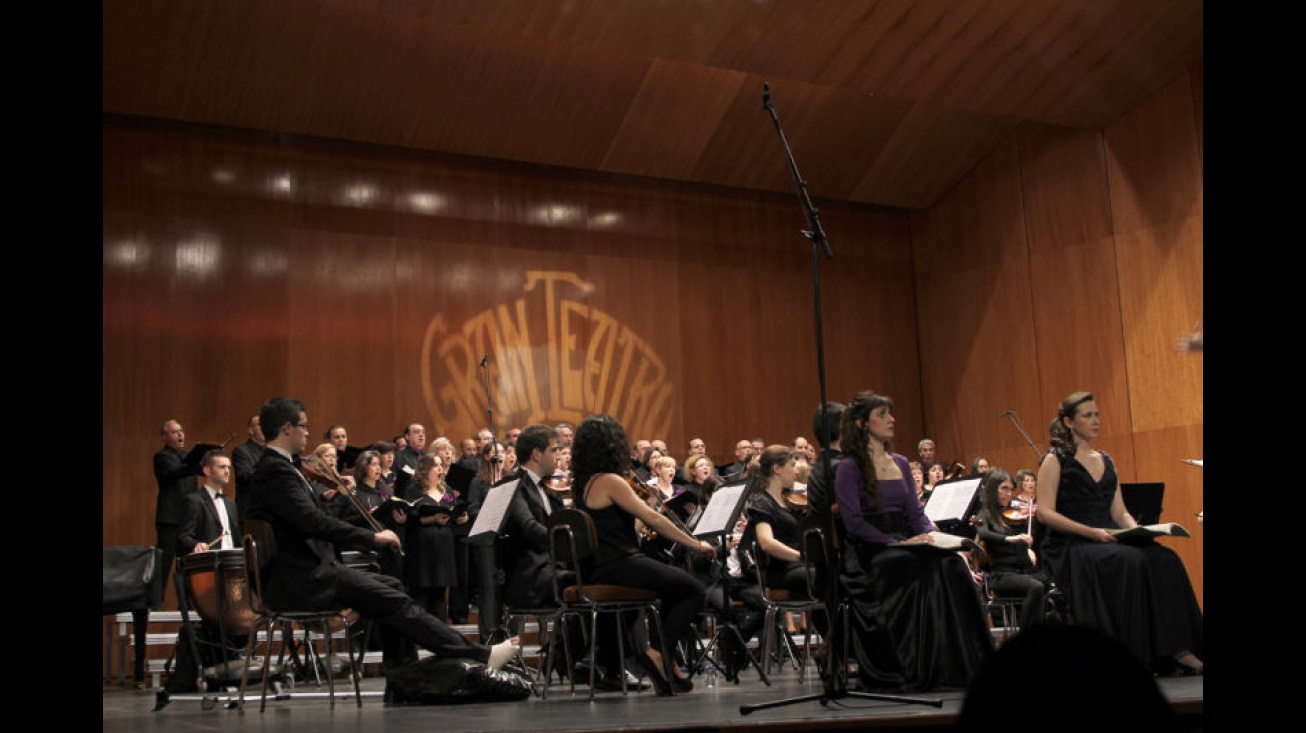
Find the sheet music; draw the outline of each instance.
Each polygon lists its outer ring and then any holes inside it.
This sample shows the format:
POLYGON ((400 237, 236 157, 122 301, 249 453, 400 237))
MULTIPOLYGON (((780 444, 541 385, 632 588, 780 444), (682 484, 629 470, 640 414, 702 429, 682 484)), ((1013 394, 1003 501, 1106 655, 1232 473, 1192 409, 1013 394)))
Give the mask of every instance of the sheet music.
POLYGON ((924 508, 926 516, 936 524, 940 521, 963 519, 981 482, 982 478, 972 478, 937 485, 931 494, 928 502, 924 508))
POLYGON ((703 511, 693 532, 694 536, 699 537, 726 532, 733 529, 730 525, 731 516, 738 505, 747 485, 742 483, 737 485, 724 487, 716 490, 703 511))
POLYGON ((511 501, 520 482, 520 478, 500 484, 489 489, 478 514, 468 535, 469 539, 488 532, 498 533, 502 525, 511 501))

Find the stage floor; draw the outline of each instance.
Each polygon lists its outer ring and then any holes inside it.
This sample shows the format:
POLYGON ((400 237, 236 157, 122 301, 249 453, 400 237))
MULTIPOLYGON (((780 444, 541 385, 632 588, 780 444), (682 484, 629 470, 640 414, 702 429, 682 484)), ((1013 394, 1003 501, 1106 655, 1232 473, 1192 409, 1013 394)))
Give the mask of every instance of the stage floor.
MULTIPOLYGON (((652 692, 599 692, 592 704, 579 686, 573 696, 566 685, 552 687, 547 701, 534 696, 524 701, 457 705, 385 705, 381 697, 385 681, 378 676, 363 679, 363 708, 358 708, 349 687, 332 708, 323 695, 268 702, 266 711, 260 714, 257 690, 248 691, 244 711, 226 705, 239 695, 223 691, 206 703, 200 693, 167 696, 167 704, 155 711, 159 696, 154 690, 106 685, 103 694, 103 733, 246 733, 311 729, 315 733, 416 733, 476 731, 664 731, 823 730, 852 729, 939 731, 952 729, 965 696, 964 689, 913 696, 941 701, 941 707, 849 697, 823 703, 817 699, 741 713, 743 707, 822 693, 821 682, 811 673, 800 683, 795 669, 772 669, 770 686, 763 684, 756 671, 748 669, 736 685, 719 679, 717 687, 708 688, 699 677, 694 690, 674 697, 659 698, 652 692)), ((1202 730, 1204 684, 1202 677, 1157 679, 1159 686, 1175 708, 1183 731, 1202 730)), ((310 684, 298 683, 295 694, 318 691, 310 684)))

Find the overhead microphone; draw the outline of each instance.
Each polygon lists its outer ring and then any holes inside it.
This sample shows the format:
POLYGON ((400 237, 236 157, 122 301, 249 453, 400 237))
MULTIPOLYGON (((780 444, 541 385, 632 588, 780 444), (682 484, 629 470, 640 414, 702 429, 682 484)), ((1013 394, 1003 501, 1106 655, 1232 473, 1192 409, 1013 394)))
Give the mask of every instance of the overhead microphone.
POLYGON ((764 110, 770 110, 772 106, 771 101, 771 95, 769 86, 769 82, 764 82, 763 107, 764 110))
POLYGON ((484 368, 488 365, 489 353, 485 354, 480 362, 480 368, 484 368))
POLYGON ((1001 418, 1014 416, 1014 410, 1008 410, 1003 412, 998 416, 1001 418))

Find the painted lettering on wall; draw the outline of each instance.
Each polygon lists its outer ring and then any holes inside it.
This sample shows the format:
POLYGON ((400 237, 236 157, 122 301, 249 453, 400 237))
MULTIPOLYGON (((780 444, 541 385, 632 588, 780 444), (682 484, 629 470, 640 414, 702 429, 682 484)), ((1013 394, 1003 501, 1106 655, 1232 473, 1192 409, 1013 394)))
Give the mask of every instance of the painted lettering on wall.
POLYGON ((652 346, 617 318, 584 302, 595 287, 572 272, 526 271, 522 297, 484 310, 462 323, 449 323, 441 313, 434 316, 426 328, 420 365, 424 399, 439 431, 448 435, 468 435, 489 422, 491 406, 496 432, 501 435, 506 428, 534 423, 578 422, 589 414, 610 413, 622 422, 631 438, 668 435, 676 387, 668 378, 666 366, 652 346), (490 354, 486 370, 481 369, 481 359, 490 354))

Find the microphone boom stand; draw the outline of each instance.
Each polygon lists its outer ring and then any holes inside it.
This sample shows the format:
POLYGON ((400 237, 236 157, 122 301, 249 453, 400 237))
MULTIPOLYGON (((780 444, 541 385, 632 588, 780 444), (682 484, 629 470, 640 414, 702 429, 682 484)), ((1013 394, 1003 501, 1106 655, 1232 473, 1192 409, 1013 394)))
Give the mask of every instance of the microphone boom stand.
MULTIPOLYGON (((822 412, 822 427, 828 427, 826 377, 817 243, 822 247, 828 260, 834 257, 820 224, 817 210, 812 203, 782 129, 779 118, 772 104, 769 83, 764 83, 763 107, 771 116, 785 153, 790 171, 798 191, 800 203, 812 229, 800 232, 812 243, 812 270, 815 311, 815 324, 818 371, 822 412)), ((826 667, 816 666, 823 686, 823 692, 739 707, 742 716, 758 710, 817 700, 824 706, 830 701, 848 697, 891 702, 916 703, 942 707, 942 700, 871 693, 847 690, 834 668, 838 655, 834 653, 835 645, 832 632, 826 641, 828 649, 826 667)), ((828 449, 821 452, 827 486, 827 496, 832 496, 833 479, 828 449)), ((830 598, 837 598, 838 568, 840 564, 836 559, 829 574, 830 598)), ((836 626, 833 619, 835 606, 830 604, 831 628, 836 626)))

